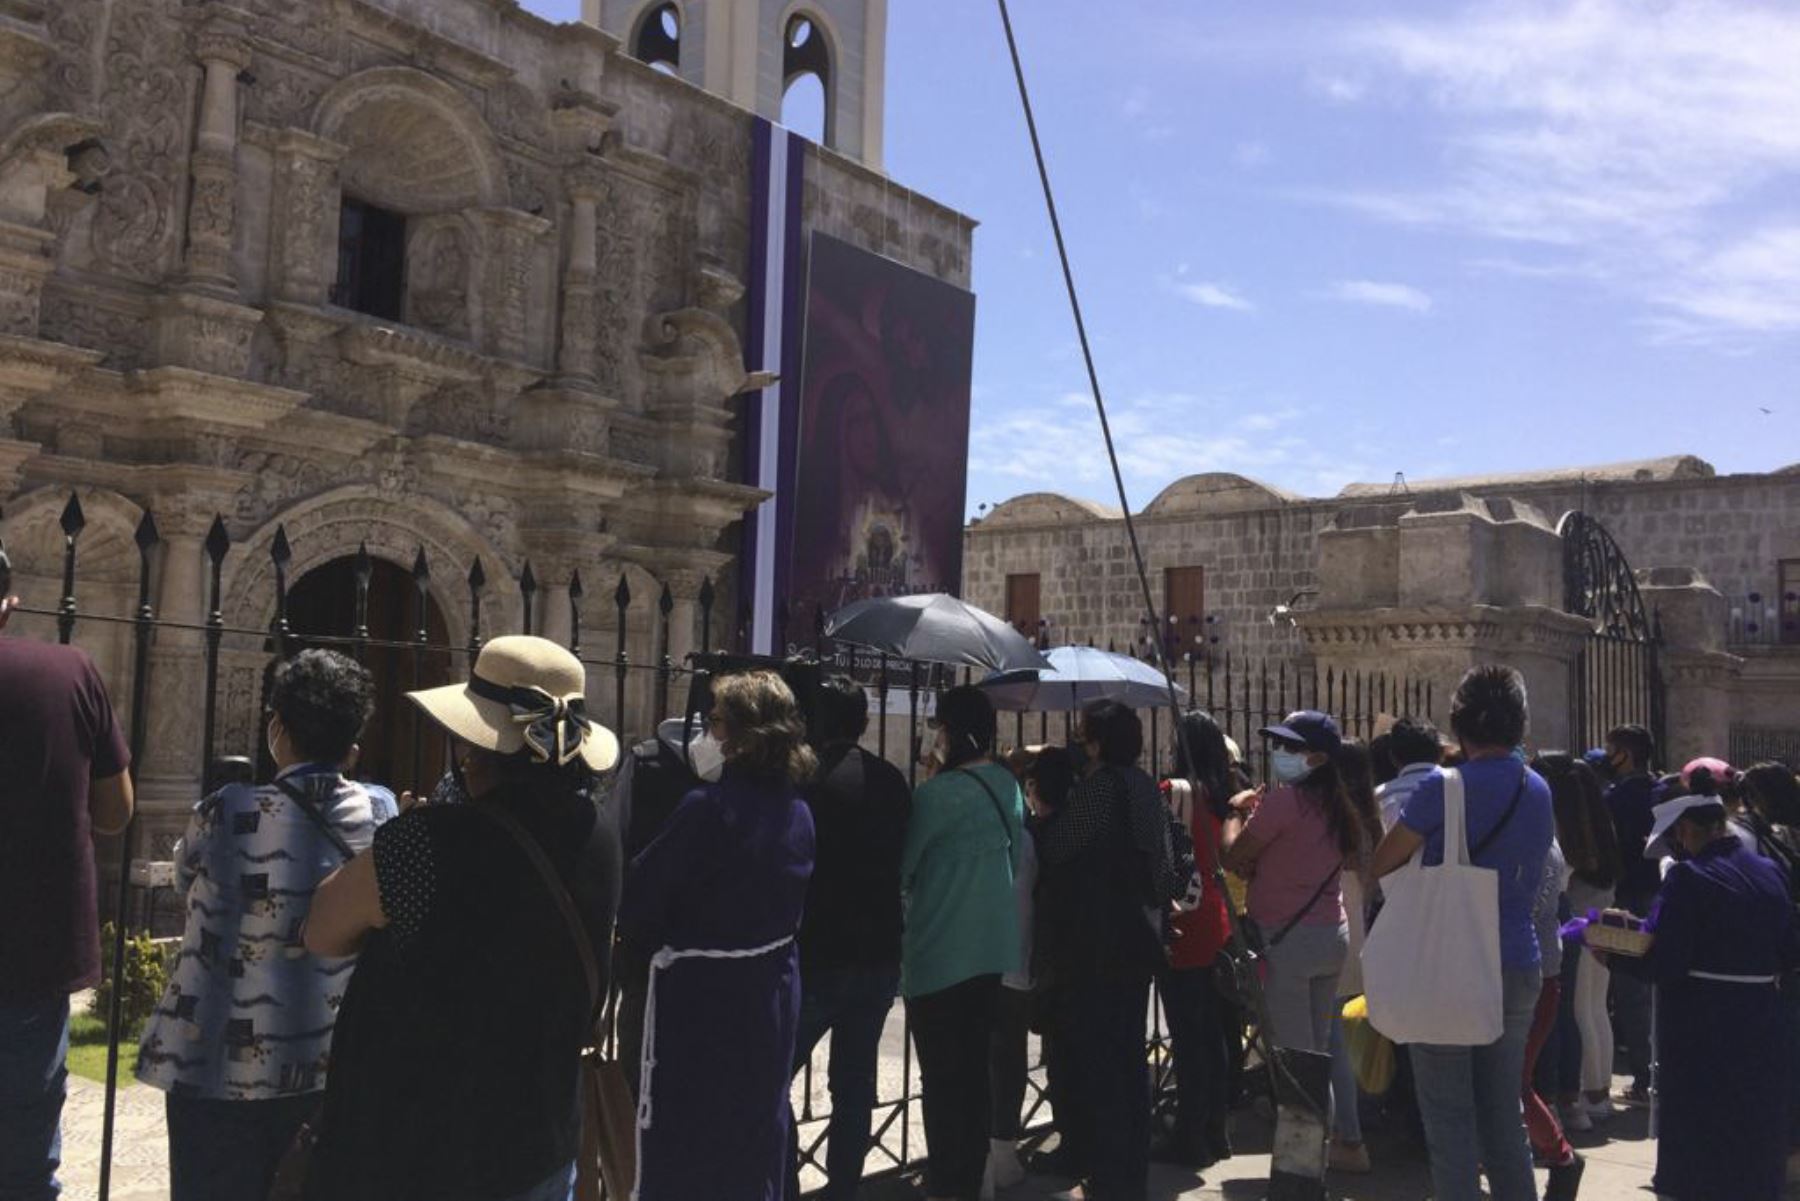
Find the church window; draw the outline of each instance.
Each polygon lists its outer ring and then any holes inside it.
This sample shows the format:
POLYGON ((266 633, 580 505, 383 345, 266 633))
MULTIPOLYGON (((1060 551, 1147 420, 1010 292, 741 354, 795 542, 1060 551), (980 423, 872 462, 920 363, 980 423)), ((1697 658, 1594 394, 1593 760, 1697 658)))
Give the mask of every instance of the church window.
POLYGON ((401 320, 405 280, 406 220, 404 216, 346 196, 342 203, 339 232, 337 279, 332 291, 332 302, 344 308, 387 320, 401 320))

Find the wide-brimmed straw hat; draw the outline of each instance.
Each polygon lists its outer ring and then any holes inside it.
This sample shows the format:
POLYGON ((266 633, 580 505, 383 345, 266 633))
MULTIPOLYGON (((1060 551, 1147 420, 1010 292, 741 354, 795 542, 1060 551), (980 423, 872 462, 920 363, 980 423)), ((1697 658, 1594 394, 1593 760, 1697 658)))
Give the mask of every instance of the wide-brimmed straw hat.
POLYGON ((469 682, 412 692, 407 695, 432 719, 452 735, 476 747, 507 755, 527 750, 541 762, 565 764, 579 756, 593 771, 606 771, 618 761, 619 741, 613 733, 590 719, 585 714, 585 669, 572 653, 555 643, 533 635, 497 636, 480 650, 469 682))

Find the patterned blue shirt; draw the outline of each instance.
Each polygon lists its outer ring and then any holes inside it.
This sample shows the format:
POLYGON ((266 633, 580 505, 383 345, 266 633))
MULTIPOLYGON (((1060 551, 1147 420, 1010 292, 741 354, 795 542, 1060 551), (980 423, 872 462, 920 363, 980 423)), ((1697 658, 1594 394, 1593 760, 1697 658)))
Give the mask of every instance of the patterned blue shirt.
POLYGON ((324 1089, 331 1033, 355 958, 323 959, 306 952, 300 935, 316 886, 346 859, 303 805, 280 786, 296 789, 350 850, 361 853, 372 842, 379 807, 362 787, 319 765, 300 765, 283 772, 274 785, 230 785, 199 803, 177 850, 177 887, 186 898, 187 916, 182 948, 168 988, 145 1028, 135 1072, 141 1081, 187 1097, 255 1101, 324 1089))

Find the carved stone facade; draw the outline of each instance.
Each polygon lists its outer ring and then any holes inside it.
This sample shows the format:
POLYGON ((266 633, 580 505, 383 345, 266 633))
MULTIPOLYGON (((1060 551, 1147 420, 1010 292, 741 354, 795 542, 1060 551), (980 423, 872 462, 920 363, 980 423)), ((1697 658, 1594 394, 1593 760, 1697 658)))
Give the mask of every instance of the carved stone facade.
MULTIPOLYGON (((487 577, 480 633, 518 630, 525 619, 517 580, 529 562, 540 583, 533 628, 568 631, 571 574, 587 579, 586 650, 610 658, 617 635, 609 596, 623 573, 640 599, 624 633, 633 663, 661 654, 656 597, 670 587, 669 645, 678 653, 697 644, 697 589, 710 576, 719 596, 714 642, 729 634, 740 519, 763 495, 739 482, 736 399, 763 365, 744 362, 742 297, 749 263, 751 113, 625 56, 616 37, 586 24, 555 25, 493 0, 64 0, 15 10, 0 45, 0 525, 28 605, 53 608, 60 593, 60 510, 73 489, 89 515, 78 562, 82 613, 130 616, 136 603, 134 525, 149 510, 160 527, 151 600, 161 618, 201 624, 213 601, 203 538, 219 513, 233 541, 221 567, 221 618, 232 629, 265 630, 273 618, 276 533, 289 540, 288 586, 358 551, 408 572, 421 549, 430 565, 429 594, 453 645, 475 633, 466 577, 478 559, 487 577), (355 312, 345 286, 341 222, 349 200, 404 223, 397 314, 355 312)), ((973 223, 849 158, 808 152, 804 224, 968 287, 973 223)), ((155 838, 175 824, 198 790, 203 680, 198 633, 166 628, 153 645, 142 792, 155 838)), ((260 638, 228 634, 221 662, 217 751, 255 751, 260 638)), ((76 635, 102 662, 122 709, 129 704, 130 626, 86 621, 76 635)), ((641 731, 653 688, 634 677, 623 725, 641 731)), ((598 669, 595 695, 611 697, 611 669, 598 669)), ((27 636, 51 632, 40 617, 18 623, 27 636)))

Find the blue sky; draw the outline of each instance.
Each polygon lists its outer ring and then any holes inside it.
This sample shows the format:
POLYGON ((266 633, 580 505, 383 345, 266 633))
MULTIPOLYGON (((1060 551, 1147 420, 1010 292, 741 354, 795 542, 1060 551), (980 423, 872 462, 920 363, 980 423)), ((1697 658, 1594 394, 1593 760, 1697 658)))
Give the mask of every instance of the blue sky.
MULTIPOLYGON (((1307 495, 1328 495, 1348 481, 1510 471, 1695 452, 1725 471, 1766 470, 1800 459, 1800 8, 1778 4, 1600 0, 1476 4, 1231 0, 1014 0, 1014 15, 1134 508, 1193 471, 1236 471, 1307 495)), ((976 216, 975 284, 979 297, 969 509, 1042 488, 1113 501, 996 11, 986 0, 891 0, 886 164, 892 177, 976 216)), ((574 16, 578 0, 524 0, 553 19, 574 16)))

